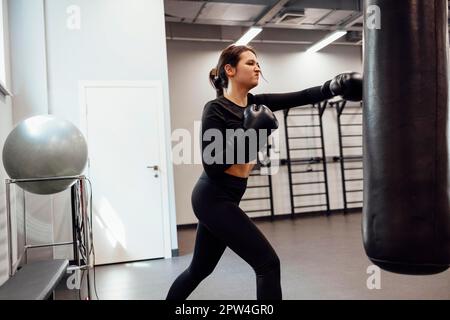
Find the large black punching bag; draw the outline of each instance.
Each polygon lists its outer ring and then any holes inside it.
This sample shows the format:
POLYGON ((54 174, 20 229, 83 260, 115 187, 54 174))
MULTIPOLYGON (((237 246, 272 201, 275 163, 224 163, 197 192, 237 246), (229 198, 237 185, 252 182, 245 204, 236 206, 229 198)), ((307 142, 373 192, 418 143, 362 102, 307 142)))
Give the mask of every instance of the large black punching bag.
POLYGON ((448 39, 447 0, 365 0, 364 51, 364 116, 363 120, 364 150, 364 197, 362 229, 365 251, 372 262, 388 271, 404 274, 433 274, 446 270, 450 263, 450 234, 448 128, 448 68, 447 63, 448 39))

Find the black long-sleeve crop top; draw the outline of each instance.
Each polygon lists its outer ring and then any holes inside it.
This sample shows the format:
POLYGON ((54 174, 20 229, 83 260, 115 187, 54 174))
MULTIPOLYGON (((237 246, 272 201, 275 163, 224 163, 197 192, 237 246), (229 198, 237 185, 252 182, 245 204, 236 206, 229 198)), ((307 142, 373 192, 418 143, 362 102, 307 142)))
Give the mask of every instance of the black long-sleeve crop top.
MULTIPOLYGON (((243 115, 246 108, 239 106, 222 96, 206 103, 203 110, 201 132, 202 160, 203 167, 207 175, 212 178, 218 178, 234 163, 249 163, 252 157, 247 154, 244 161, 240 162, 236 160, 236 136, 231 139, 227 139, 227 129, 239 129, 243 130, 243 115), (216 136, 207 133, 220 133, 223 138, 221 139, 220 148, 216 148, 217 144, 216 136), (227 153, 235 152, 233 161, 227 160, 227 153), (214 159, 220 159, 220 161, 211 161, 211 153, 214 159)), ((265 105, 273 111, 276 111, 298 106, 314 104, 331 98, 333 95, 329 89, 321 89, 330 87, 326 85, 309 88, 301 91, 287 93, 273 94, 262 94, 254 95, 250 93, 247 95, 248 101, 247 107, 252 104, 265 105)), ((248 144, 246 151, 248 154, 248 144)))

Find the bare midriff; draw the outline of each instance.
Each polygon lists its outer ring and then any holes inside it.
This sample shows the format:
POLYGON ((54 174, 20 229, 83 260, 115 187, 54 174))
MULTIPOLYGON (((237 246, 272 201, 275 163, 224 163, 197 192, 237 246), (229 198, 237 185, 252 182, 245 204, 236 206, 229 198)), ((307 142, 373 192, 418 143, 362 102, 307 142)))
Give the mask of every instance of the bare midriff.
POLYGON ((255 165, 255 163, 247 163, 245 164, 234 164, 226 170, 225 171, 227 174, 243 178, 248 178, 250 174, 250 173, 255 165))

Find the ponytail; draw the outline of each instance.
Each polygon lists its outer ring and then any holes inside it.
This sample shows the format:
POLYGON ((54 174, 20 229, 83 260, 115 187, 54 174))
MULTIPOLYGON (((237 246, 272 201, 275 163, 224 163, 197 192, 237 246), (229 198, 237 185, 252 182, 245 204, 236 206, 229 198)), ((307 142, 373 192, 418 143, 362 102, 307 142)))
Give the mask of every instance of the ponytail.
POLYGON ((223 96, 223 90, 224 92, 223 86, 223 82, 217 71, 217 68, 212 68, 209 74, 209 81, 216 91, 216 96, 218 97, 223 96))

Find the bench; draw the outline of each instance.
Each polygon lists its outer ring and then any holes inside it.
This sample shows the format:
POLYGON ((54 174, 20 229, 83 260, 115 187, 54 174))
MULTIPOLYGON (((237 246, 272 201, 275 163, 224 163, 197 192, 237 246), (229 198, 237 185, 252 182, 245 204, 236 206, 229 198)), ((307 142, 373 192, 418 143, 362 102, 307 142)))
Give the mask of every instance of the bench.
POLYGON ((19 270, 0 287, 0 300, 41 300, 48 299, 52 294, 54 290, 66 272, 69 262, 67 259, 58 259, 56 260, 42 261, 26 264, 19 270))

